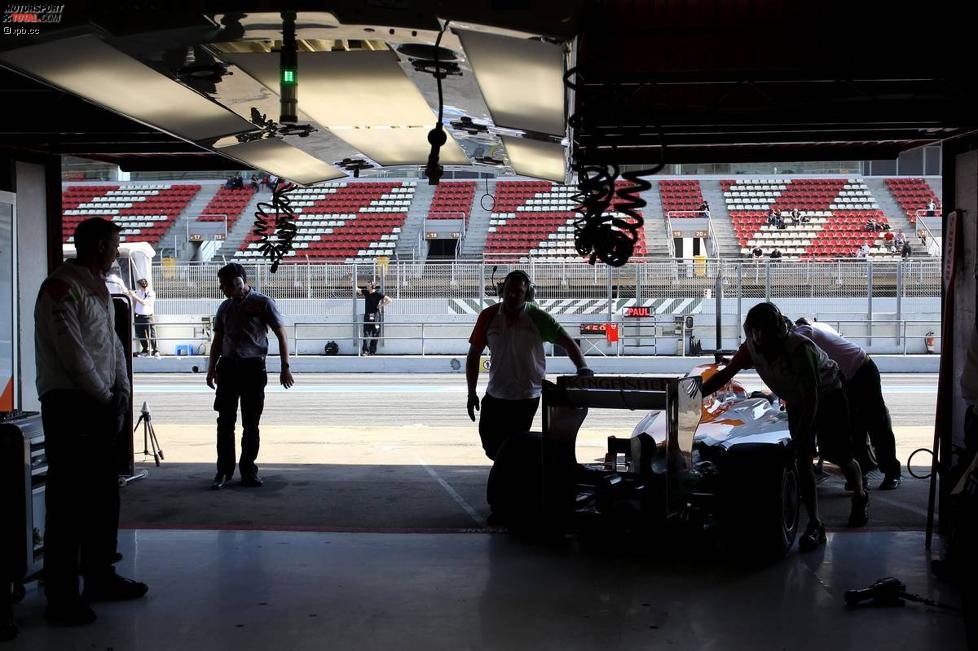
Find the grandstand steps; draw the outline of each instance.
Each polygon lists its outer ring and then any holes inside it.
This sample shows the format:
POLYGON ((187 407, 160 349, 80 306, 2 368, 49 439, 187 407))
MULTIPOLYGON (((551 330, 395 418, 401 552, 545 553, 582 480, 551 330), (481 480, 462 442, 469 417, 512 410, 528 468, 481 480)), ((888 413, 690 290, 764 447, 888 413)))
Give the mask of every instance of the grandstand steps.
POLYGON ((258 202, 271 202, 272 194, 270 190, 260 188, 252 197, 229 232, 227 240, 222 245, 214 254, 211 259, 219 261, 230 261, 243 244, 254 223, 258 202))
MULTIPOLYGON (((482 259, 488 234, 490 211, 484 209, 481 200, 486 191, 485 181, 483 179, 477 186, 472 211, 470 215, 460 257, 467 259, 482 259)), ((489 185, 489 192, 495 196, 495 180, 490 180, 489 185)))
POLYGON ((724 258, 739 257, 740 253, 740 248, 732 222, 724 200, 723 191, 719 181, 715 180, 702 180, 700 184, 704 199, 709 203, 713 230, 718 244, 720 256, 724 258))
POLYGON ((905 212, 897 202, 887 186, 884 178, 864 177, 864 181, 878 203, 891 226, 892 231, 896 232, 902 229, 909 239, 914 255, 928 255, 925 247, 921 245, 915 234, 917 229, 910 222, 905 212))
POLYGON ((221 187, 222 183, 196 182, 201 186, 200 190, 184 208, 171 227, 166 233, 159 244, 161 250, 173 252, 171 257, 181 260, 190 260, 197 248, 187 241, 187 229, 190 222, 203 212, 205 208, 221 187))
POLYGON ((657 185, 653 180, 653 187, 639 196, 646 201, 646 207, 642 209, 645 220, 644 228, 647 253, 648 257, 659 258, 670 258, 668 239, 672 236, 666 230, 664 213, 660 195, 657 185))
POLYGON ((402 259, 426 258, 428 249, 423 244, 419 251, 419 241, 424 244, 422 231, 424 227, 425 219, 434 197, 435 187, 428 184, 426 178, 418 180, 410 207, 395 249, 395 257, 402 259))

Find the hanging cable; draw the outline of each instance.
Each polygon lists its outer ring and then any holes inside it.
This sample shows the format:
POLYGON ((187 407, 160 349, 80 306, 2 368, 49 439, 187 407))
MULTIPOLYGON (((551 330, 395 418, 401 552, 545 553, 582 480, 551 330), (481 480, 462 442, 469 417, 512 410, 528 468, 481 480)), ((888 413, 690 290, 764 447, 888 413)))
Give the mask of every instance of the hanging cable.
POLYGON ((276 272, 283 257, 293 250, 292 242, 297 233, 296 214, 290 204, 292 199, 287 195, 298 186, 292 183, 280 183, 273 191, 271 203, 263 202, 258 203, 252 233, 259 238, 258 247, 261 255, 272 262, 270 269, 271 273, 276 272), (273 220, 273 226, 269 226, 269 220, 273 220))
POLYGON ((446 75, 440 65, 439 56, 440 44, 445 31, 451 21, 446 21, 439 32, 434 47, 434 68, 433 73, 436 80, 438 100, 438 114, 437 121, 433 129, 427 134, 427 139, 431 147, 425 171, 429 185, 437 185, 443 173, 443 168, 439 162, 440 149, 447 141, 447 135, 442 124, 444 107, 442 80, 446 75))
MULTIPOLYGON (((572 197, 578 204, 575 210, 580 216, 575 222, 575 249, 593 265, 597 259, 613 267, 625 265, 633 254, 645 220, 638 211, 647 205, 639 194, 652 188, 651 183, 640 177, 658 174, 665 166, 665 144, 662 129, 657 129, 660 135, 659 162, 650 168, 628 172, 621 175, 630 184, 618 190, 616 183, 620 168, 615 164, 586 164, 587 154, 582 145, 576 148, 572 169, 578 177, 578 192, 572 197)), ((581 77, 579 69, 575 66, 564 74, 564 84, 569 89, 578 92, 578 82, 572 79, 581 77)), ((584 120, 581 114, 573 113, 567 121, 576 134, 584 129, 584 120)))

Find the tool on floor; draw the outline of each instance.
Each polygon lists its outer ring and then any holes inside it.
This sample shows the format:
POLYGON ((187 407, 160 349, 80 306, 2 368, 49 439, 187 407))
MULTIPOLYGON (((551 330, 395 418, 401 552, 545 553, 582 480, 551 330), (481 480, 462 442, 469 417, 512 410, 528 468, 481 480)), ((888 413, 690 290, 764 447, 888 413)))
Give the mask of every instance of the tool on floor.
POLYGON ((906 601, 915 602, 961 614, 960 608, 938 602, 906 591, 906 585, 894 577, 887 577, 878 580, 866 588, 846 590, 844 598, 846 606, 852 608, 863 604, 881 606, 904 606, 906 601))

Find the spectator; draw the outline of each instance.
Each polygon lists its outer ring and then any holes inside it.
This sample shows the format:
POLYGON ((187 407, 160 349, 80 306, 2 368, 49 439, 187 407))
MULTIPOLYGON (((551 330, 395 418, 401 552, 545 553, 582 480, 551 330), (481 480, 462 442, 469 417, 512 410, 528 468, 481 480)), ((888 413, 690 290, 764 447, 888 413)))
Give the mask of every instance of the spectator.
POLYGON ((806 319, 801 318, 789 327, 794 332, 809 338, 837 364, 845 380, 844 387, 850 410, 856 456, 865 475, 870 469, 869 458, 859 452, 866 449, 865 442, 867 434, 875 450, 878 464, 885 476, 879 490, 893 490, 901 484, 901 467, 896 455, 896 445, 890 415, 882 395, 880 373, 875 363, 865 350, 844 338, 827 325, 816 322, 810 324, 806 319))
POLYGON ((774 260, 778 260, 782 258, 782 253, 776 246, 770 253, 769 255, 770 259, 774 260))
POLYGON ((858 258, 868 258, 870 254, 870 248, 868 244, 864 242, 857 251, 856 256, 858 258))
POLYGON ((756 245, 753 249, 751 254, 753 258, 758 259, 756 258, 761 258, 763 255, 763 249, 758 245, 756 245))
POLYGON ((357 293, 364 298, 365 302, 363 321, 362 355, 376 355, 378 341, 380 333, 380 324, 383 307, 391 303, 392 299, 379 291, 377 284, 371 281, 366 288, 358 288, 357 293))
POLYGON ((711 217, 710 208, 708 201, 703 200, 698 209, 704 216, 709 219, 711 217))
POLYGON ((776 228, 780 230, 786 230, 786 225, 785 220, 783 215, 778 214, 776 218, 776 228))
POLYGON ((806 213, 801 213, 800 218, 802 223, 808 223, 810 222, 810 218, 808 214, 806 213))
POLYGON ((792 225, 797 225, 801 223, 801 217, 799 209, 797 207, 791 210, 790 216, 792 225))
POLYGON ((873 218, 869 218, 866 223, 864 227, 864 231, 869 232, 877 232, 877 227, 876 220, 873 218))
POLYGON ((933 198, 928 201, 927 208, 926 216, 931 217, 936 216, 936 204, 933 198))
POLYGON ((238 464, 242 486, 259 488, 263 484, 256 461, 260 446, 259 423, 264 404, 264 392, 267 381, 265 361, 268 349, 267 330, 271 328, 278 340, 281 363, 280 382, 287 390, 294 384, 288 361, 288 341, 283 319, 273 300, 249 287, 245 270, 239 263, 229 263, 218 271, 220 287, 226 298, 217 311, 214 321, 213 339, 206 381, 209 387, 216 390, 214 409, 218 411, 217 428, 217 472, 211 489, 219 489, 232 479, 235 466, 235 423, 240 400, 242 425, 241 454, 238 464))
POLYGON ((257 191, 259 187, 259 180, 258 175, 253 173, 250 177, 249 182, 250 187, 255 191, 257 191))
POLYGON ((773 207, 769 211, 767 218, 767 226, 776 226, 779 218, 778 214, 773 207))
POLYGON ((923 228, 918 231, 918 237, 922 247, 926 248, 927 244, 927 237, 926 232, 923 228))
POLYGON ((903 230, 899 229, 894 239, 894 243, 895 249, 899 251, 902 250, 904 243, 908 240, 903 230))
POLYGON ((129 293, 135 302, 135 327, 136 335, 141 345, 139 356, 145 357, 152 356, 158 358, 160 357, 156 335, 154 316, 155 300, 155 293, 149 286, 148 279, 142 278, 137 281, 138 289, 129 293))
POLYGON ((910 241, 905 241, 902 248, 900 252, 901 253, 901 257, 906 258, 910 257, 912 254, 912 247, 909 242, 910 241))
POLYGON ((864 526, 868 520, 869 493, 863 489, 861 468, 852 455, 847 402, 838 365, 810 340, 789 331, 778 308, 773 303, 760 303, 750 309, 744 323, 745 341, 728 365, 714 374, 703 384, 702 393, 706 397, 724 386, 741 370, 754 368, 764 383, 786 403, 791 437, 795 444, 800 476, 800 493, 810 521, 799 542, 799 549, 804 552, 813 550, 826 542, 825 529, 819 517, 815 478, 812 457, 818 432, 821 455, 837 464, 855 489, 848 524, 853 527, 864 526))
POLYGON ((480 401, 476 392, 480 358, 487 345, 492 355, 488 386, 481 402, 479 433, 487 457, 493 460, 504 441, 513 434, 529 431, 539 404, 546 367, 543 342, 556 343, 564 348, 581 375, 592 374, 579 347, 554 318, 529 301, 532 297, 532 283, 524 272, 518 270, 509 273, 503 283, 501 301, 483 310, 479 316, 470 338, 470 346, 466 361, 466 377, 468 388, 467 410, 471 420, 475 422, 475 411, 480 410, 480 401))
POLYGON ((147 594, 147 585, 118 576, 114 570, 119 514, 119 489, 117 479, 117 443, 127 432, 127 416, 131 408, 131 393, 124 347, 115 331, 115 309, 104 279, 118 255, 120 227, 107 220, 95 218, 80 223, 73 234, 78 257, 62 264, 43 282, 35 307, 35 338, 38 394, 40 398, 47 467, 44 569, 48 622, 58 625, 85 625, 97 619, 89 604, 95 601, 135 599, 147 594), (79 594, 79 574, 84 578, 84 593, 79 594))

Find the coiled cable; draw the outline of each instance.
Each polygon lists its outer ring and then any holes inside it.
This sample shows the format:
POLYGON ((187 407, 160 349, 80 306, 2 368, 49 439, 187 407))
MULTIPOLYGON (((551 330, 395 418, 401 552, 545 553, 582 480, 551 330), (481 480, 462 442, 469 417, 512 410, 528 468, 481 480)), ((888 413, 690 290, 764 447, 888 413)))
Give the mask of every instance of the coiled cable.
POLYGON ((252 233, 260 238, 258 242, 260 254, 271 262, 270 273, 276 272, 283 257, 293 250, 293 241, 297 233, 296 214, 290 205, 291 199, 287 194, 297 187, 294 183, 283 183, 273 189, 271 203, 265 202, 258 203, 252 233), (269 219, 274 219, 274 226, 269 228, 269 219), (275 240, 271 239, 274 234, 275 240))

